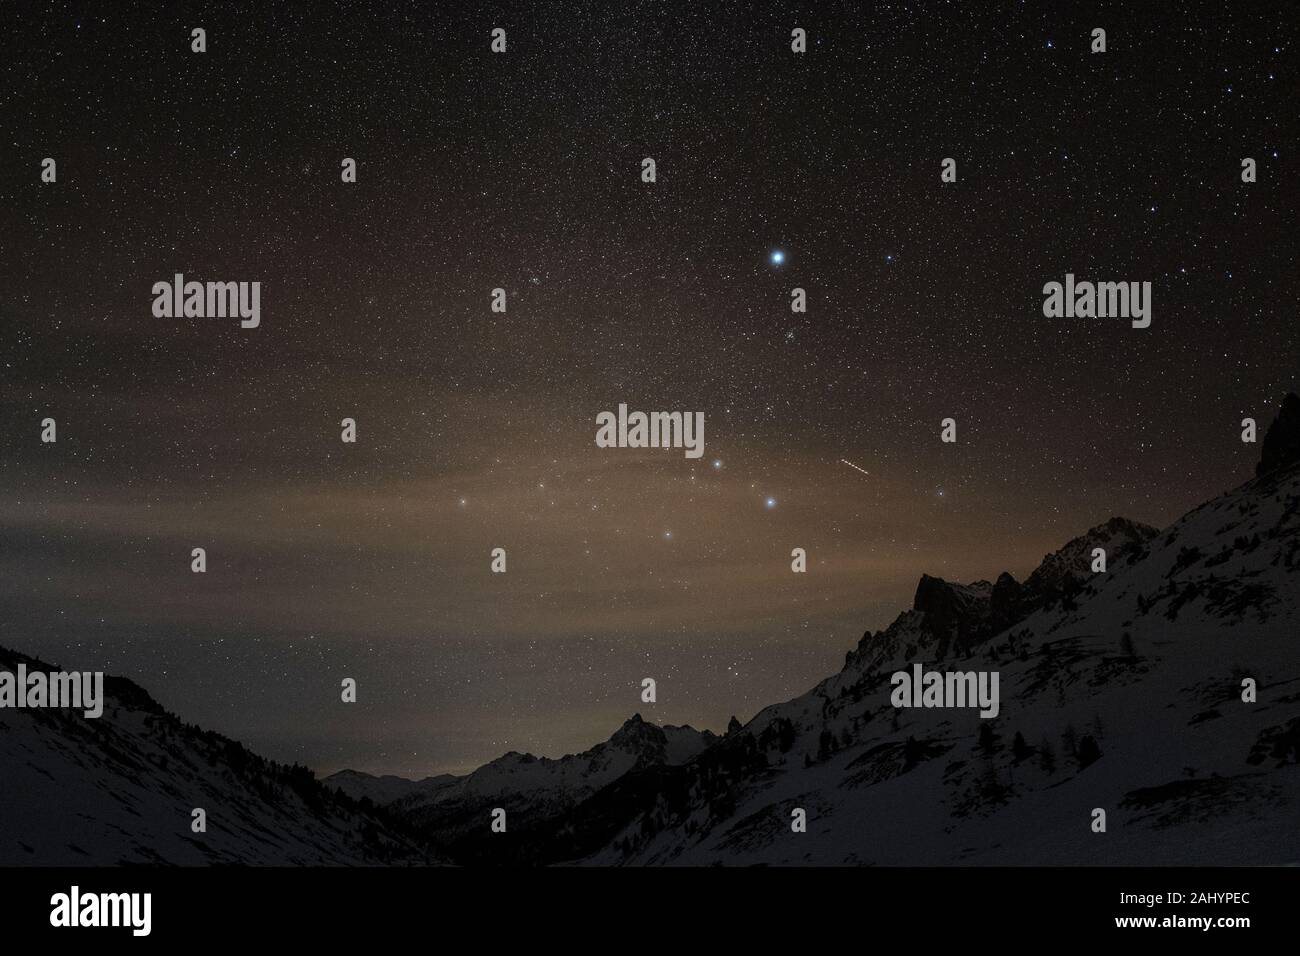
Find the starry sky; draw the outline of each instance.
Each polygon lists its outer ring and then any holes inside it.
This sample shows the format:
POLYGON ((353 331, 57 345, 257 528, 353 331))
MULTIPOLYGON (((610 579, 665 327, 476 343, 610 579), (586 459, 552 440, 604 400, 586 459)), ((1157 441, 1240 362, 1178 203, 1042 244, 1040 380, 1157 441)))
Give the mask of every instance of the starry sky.
POLYGON ((1258 449, 1239 440, 1243 416, 1266 423, 1297 376, 1297 19, 1290 3, 1064 5, 1043 3, 481 3, 177 4, 146 14, 129 5, 58 3, 7 10, 0 31, 0 643, 62 664, 130 675, 173 711, 281 761, 411 775, 466 771, 510 749, 555 756, 603 741, 629 714, 719 730, 832 674, 859 638, 908 607, 921 572, 965 581, 1030 571, 1046 552, 1116 514, 1159 525, 1249 476, 1258 449), (1070 272, 1082 279, 1153 282, 1152 324, 1043 318, 1042 286, 1070 272), (622 403, 634 410, 705 412, 705 453, 595 447, 595 416, 622 403), (261 327, 221 318, 155 319, 150 288, 179 272, 199 281, 261 281, 261 327), (358 680, 357 704, 339 702, 341 678, 358 680), (207 549, 208 573, 190 573, 191 548, 207 549), (1107 29, 1108 52, 1088 52, 1094 26, 1107 29), (657 679, 658 703, 640 702, 641 678, 657 679), (1257 159, 1258 183, 1241 183, 1241 158, 1257 159), (808 30, 808 53, 790 52, 792 28, 808 30), (808 550, 808 573, 791 573, 792 548, 808 550), (957 159, 958 182, 940 183, 942 158, 957 159), (39 442, 44 417, 57 419, 58 443, 39 442), (356 418, 358 443, 339 441, 343 417, 356 418), (491 28, 507 30, 507 53, 489 51, 491 28), (939 442, 944 417, 957 419, 958 442, 939 442), (357 159, 357 183, 340 182, 342 158, 357 159), (44 157, 57 159, 57 183, 39 182, 44 157), (494 547, 507 549, 508 572, 490 573, 494 547), (194 26, 207 29, 207 53, 190 52, 194 26), (507 289, 507 313, 489 311, 493 288, 507 289), (793 287, 807 289, 807 313, 790 311, 793 287), (641 182, 642 158, 656 159, 657 182, 641 182))

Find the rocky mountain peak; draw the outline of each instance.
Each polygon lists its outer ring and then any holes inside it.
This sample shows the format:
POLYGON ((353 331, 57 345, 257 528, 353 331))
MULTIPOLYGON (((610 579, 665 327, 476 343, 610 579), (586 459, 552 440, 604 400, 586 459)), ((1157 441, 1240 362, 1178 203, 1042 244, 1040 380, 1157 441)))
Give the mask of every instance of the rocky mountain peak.
POLYGON ((623 724, 609 739, 609 744, 617 748, 637 753, 643 753, 648 751, 661 752, 666 743, 666 739, 663 729, 645 721, 638 712, 626 720, 623 724))
POLYGON ((1261 459, 1255 468, 1257 477, 1273 472, 1300 460, 1300 397, 1290 392, 1283 400, 1277 416, 1268 428, 1262 444, 1261 459))
POLYGON ((1159 534, 1159 530, 1151 526, 1122 517, 1113 517, 1107 521, 1092 528, 1084 534, 1073 539, 1053 553, 1046 555, 1038 567, 1026 580, 1025 587, 1031 594, 1049 595, 1067 588, 1090 575, 1091 551, 1097 547, 1105 548, 1112 561, 1125 550, 1139 548, 1159 534))

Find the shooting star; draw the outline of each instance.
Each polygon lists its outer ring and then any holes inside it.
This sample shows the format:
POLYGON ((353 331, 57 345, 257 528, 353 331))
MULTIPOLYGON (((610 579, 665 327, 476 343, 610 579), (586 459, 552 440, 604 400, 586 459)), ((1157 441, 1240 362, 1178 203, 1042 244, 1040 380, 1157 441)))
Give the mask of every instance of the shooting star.
POLYGON ((841 459, 841 462, 858 471, 865 475, 869 475, 869 472, 862 468, 844 459, 841 459))

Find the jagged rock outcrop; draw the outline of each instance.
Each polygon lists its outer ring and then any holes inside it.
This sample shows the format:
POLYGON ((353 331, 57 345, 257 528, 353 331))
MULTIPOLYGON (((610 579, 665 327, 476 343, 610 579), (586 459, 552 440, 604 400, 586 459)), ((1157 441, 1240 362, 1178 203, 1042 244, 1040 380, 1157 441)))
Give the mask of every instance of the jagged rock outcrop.
POLYGON ((1092 577, 1093 549, 1100 547, 1106 551, 1108 569, 1115 570, 1141 551, 1144 545, 1160 533, 1157 528, 1121 517, 1113 517, 1106 522, 1073 539, 1061 548, 1045 557, 1038 567, 1025 581, 1022 597, 1032 610, 1076 593, 1082 584, 1092 577))
POLYGON ((1300 460, 1300 397, 1290 392, 1283 400, 1278 414, 1267 430, 1261 447, 1261 458, 1256 468, 1256 476, 1264 476, 1300 460))
POLYGON ((989 626, 995 633, 1004 630, 1024 616, 1021 609, 1024 588, 1010 573, 1002 572, 994 583, 990 597, 989 626))
POLYGON ((992 585, 985 580, 966 585, 960 585, 927 575, 922 575, 913 599, 913 610, 924 615, 922 624, 937 640, 936 657, 941 660, 952 650, 963 652, 982 630, 989 614, 992 585))

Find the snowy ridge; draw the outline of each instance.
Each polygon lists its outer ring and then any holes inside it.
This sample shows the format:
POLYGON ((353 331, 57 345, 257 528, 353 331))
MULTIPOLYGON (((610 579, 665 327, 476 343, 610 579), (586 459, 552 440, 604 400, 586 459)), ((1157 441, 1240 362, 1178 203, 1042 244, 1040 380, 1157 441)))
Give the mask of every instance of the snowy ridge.
MULTIPOLYGON (((434 864, 442 859, 400 826, 321 786, 306 767, 277 765, 248 751, 236 742, 179 721, 130 680, 105 676, 103 716, 88 720, 76 711, 45 709, 0 709, 0 865, 223 864, 309 865, 434 864), (192 809, 206 810, 206 833, 192 833, 192 809)), ((0 669, 13 671, 20 662, 47 671, 55 668, 0 647, 0 669)))
POLYGON ((840 672, 797 699, 764 709, 744 729, 749 745, 730 739, 732 758, 716 770, 731 777, 721 799, 708 770, 680 783, 686 798, 658 802, 589 862, 984 864, 1295 863, 1300 854, 1300 652, 1300 466, 1291 464, 1200 506, 1160 534, 1130 523, 1100 525, 1125 553, 1104 575, 1088 573, 1092 541, 1104 539, 1097 528, 1044 561, 1053 581, 1075 576, 1079 587, 1030 598, 1024 617, 989 635, 985 581, 962 589, 924 578, 914 607, 883 632, 865 636, 840 672), (984 722, 967 710, 896 710, 888 703, 889 675, 917 660, 934 667, 948 655, 945 668, 999 670, 1003 713, 984 722), (788 821, 792 807, 807 809, 808 834, 792 834, 788 821), (1253 676, 1260 687, 1257 703, 1241 702, 1241 679, 1253 676), (1108 813, 1108 833, 1092 833, 1090 813, 1098 806, 1108 813))
MULTIPOLYGON (((563 817, 573 807, 630 774, 650 768, 678 766, 689 761, 720 739, 714 734, 685 726, 656 726, 633 714, 609 739, 584 752, 555 759, 510 752, 467 775, 431 778, 388 803, 388 809, 408 821, 440 846, 447 847, 456 859, 468 862, 490 860, 503 849, 508 855, 516 850, 515 832, 535 837, 542 828, 563 817), (498 805, 508 809, 510 839, 492 838, 487 827, 490 810, 498 805)), ((369 778, 375 785, 361 779, 368 775, 347 771, 348 779, 340 780, 340 773, 324 779, 326 786, 341 785, 345 791, 379 800, 383 778, 369 778)))
POLYGON ((627 864, 1284 864, 1300 861, 1300 550, 1300 449, 1296 436, 1275 423, 1268 440, 1275 452, 1259 477, 1191 511, 1163 532, 1119 517, 1097 526, 1047 557, 1022 585, 1009 574, 965 586, 923 576, 912 606, 884 631, 866 634, 840 671, 791 701, 769 707, 685 764, 634 769, 494 857, 507 861, 627 864), (889 703, 889 676, 915 662, 939 669, 999 671, 1002 713, 983 721, 970 709, 896 709, 889 703), (1107 550, 1106 572, 1092 573, 1093 547, 1107 550), (807 833, 791 831, 793 809, 807 812, 807 833), (1107 815, 1106 833, 1092 832, 1093 812, 1100 807, 1107 815), (1257 701, 1242 700, 1244 679, 1257 682, 1257 701))

